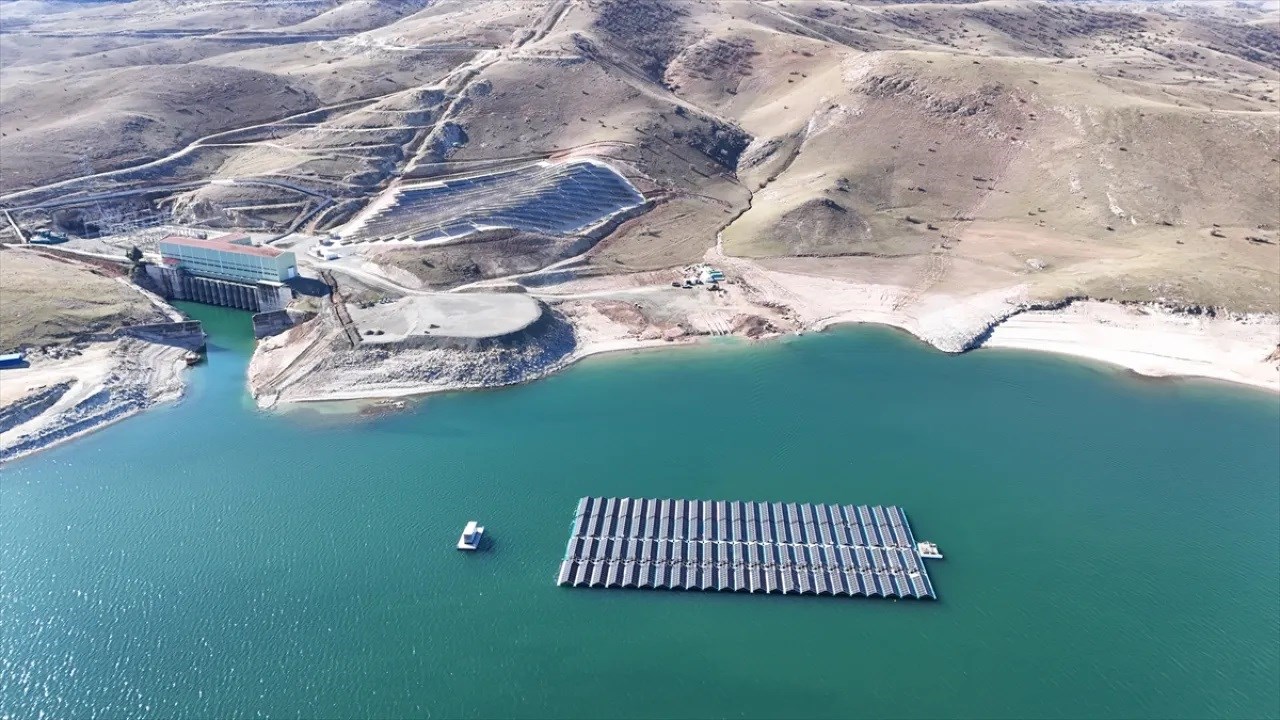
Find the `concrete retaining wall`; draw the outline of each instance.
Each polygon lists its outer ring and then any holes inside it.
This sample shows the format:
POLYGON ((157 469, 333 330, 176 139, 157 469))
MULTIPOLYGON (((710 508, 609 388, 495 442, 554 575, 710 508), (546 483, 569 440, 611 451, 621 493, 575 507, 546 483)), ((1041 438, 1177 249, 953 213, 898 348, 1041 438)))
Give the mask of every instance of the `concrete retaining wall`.
POLYGON ((160 323, 123 327, 117 332, 121 336, 133 337, 150 342, 186 348, 192 350, 201 350, 205 345, 205 334, 199 321, 189 320, 180 322, 160 323))
POLYGON ((260 312, 271 312, 284 310, 293 299, 293 294, 289 286, 276 286, 260 284, 256 286, 257 300, 260 312))
POLYGON ((260 339, 282 333, 299 324, 315 317, 315 313, 310 313, 282 310, 276 310, 255 314, 252 319, 255 339, 260 339))

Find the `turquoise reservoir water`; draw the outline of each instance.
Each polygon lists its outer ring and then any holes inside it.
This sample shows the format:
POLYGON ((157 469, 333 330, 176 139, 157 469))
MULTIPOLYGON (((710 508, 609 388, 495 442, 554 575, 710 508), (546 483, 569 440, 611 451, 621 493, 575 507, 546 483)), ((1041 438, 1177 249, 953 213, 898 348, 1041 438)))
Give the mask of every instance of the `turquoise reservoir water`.
POLYGON ((863 328, 749 347, 725 346, 601 359, 521 388, 433 397, 409 413, 373 418, 260 415, 245 395, 243 373, 251 343, 244 314, 196 307, 213 337, 209 363, 195 370, 187 399, 0 470, 0 718, 317 717, 971 717, 1254 718, 1280 715, 1280 409, 1274 396, 1206 384, 1141 381, 1104 369, 1043 356, 991 351, 949 358, 885 329, 863 328), (940 602, 559 588, 554 582, 577 498, 586 494, 903 505, 919 536, 937 541, 948 558, 929 564, 940 602), (452 546, 469 518, 489 527, 491 550, 465 555, 452 546))

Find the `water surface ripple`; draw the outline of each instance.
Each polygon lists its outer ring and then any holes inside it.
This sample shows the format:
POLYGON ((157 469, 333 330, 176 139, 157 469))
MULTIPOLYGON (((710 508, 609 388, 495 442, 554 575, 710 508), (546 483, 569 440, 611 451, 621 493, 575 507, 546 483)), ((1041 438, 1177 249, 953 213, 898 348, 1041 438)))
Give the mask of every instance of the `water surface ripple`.
POLYGON ((199 307, 216 345, 185 401, 0 470, 0 718, 426 717, 765 717, 1242 718, 1280 715, 1280 410, 1273 396, 1200 383, 1141 381, 1095 366, 1009 351, 945 357, 889 330, 863 328, 751 347, 726 346, 595 360, 543 381, 513 389, 435 397, 408 414, 355 420, 311 414, 286 418, 256 413, 244 393, 247 317, 199 307), (565 589, 553 584, 577 498, 586 494, 903 505, 919 536, 937 541, 948 558, 929 564, 940 602, 565 589), (488 526, 492 547, 470 556, 452 548, 468 518, 488 526))

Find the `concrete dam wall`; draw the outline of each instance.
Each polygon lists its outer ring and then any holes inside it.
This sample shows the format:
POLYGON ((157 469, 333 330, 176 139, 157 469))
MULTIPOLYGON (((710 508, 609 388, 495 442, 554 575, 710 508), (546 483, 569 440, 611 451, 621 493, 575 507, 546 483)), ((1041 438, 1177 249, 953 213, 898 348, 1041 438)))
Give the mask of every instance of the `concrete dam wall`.
POLYGON ((161 295, 167 300, 185 300, 223 307, 228 307, 255 312, 270 312, 284 309, 293 298, 292 291, 286 286, 262 283, 250 284, 193 276, 179 269, 148 265, 147 275, 161 295))
POLYGON ((199 350, 205 347, 205 334, 200 321, 189 320, 185 321, 130 326, 122 328, 117 332, 121 336, 132 337, 150 342, 186 348, 190 350, 199 350))

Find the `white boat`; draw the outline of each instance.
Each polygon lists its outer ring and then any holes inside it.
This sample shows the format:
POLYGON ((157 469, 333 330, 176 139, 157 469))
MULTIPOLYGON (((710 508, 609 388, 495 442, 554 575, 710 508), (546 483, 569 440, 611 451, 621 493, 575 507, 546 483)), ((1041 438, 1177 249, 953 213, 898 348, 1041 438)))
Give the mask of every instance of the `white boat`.
POLYGON ((473 551, 478 549, 485 529, 474 521, 469 521, 461 534, 457 547, 460 550, 464 550, 473 551))
POLYGON ((935 543, 927 541, 922 541, 917 544, 917 552, 920 557, 934 559, 943 559, 943 556, 935 543))

